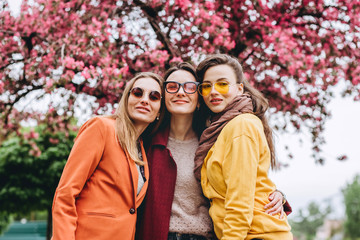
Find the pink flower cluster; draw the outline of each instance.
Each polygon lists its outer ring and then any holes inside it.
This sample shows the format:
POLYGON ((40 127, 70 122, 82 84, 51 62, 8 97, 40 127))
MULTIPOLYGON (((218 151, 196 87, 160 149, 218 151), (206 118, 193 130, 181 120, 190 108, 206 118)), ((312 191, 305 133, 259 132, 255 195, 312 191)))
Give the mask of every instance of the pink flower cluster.
POLYGON ((360 55, 359 51, 360 5, 359 1, 347 0, 330 2, 310 0, 262 1, 243 1, 157 0, 143 1, 139 6, 137 1, 124 1, 118 2, 109 0, 91 1, 23 0, 21 15, 14 17, 6 7, 0 11, 0 119, 0 132, 6 137, 19 131, 21 119, 48 119, 48 125, 58 124, 60 129, 69 127, 64 119, 51 115, 60 112, 71 117, 79 106, 75 100, 80 94, 96 100, 88 106, 92 113, 111 112, 118 101, 127 80, 139 71, 150 71, 162 73, 173 62, 189 61, 196 63, 206 54, 227 53, 236 57, 241 61, 248 80, 267 96, 273 109, 291 116, 289 121, 296 129, 305 128, 312 132, 315 146, 320 147, 322 126, 329 115, 326 105, 333 96, 331 87, 345 81, 346 88, 343 93, 360 101, 360 55), (61 92, 60 104, 55 104, 49 116, 28 109, 20 113, 14 107, 34 91, 41 89, 45 91, 39 98, 61 92))

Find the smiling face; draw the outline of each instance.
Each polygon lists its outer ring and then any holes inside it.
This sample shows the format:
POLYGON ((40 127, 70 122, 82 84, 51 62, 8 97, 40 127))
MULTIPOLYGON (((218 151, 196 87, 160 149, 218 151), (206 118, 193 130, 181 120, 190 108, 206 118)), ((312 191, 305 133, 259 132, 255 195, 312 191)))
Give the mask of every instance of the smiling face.
POLYGON ((134 94, 130 92, 128 98, 128 102, 127 106, 130 119, 134 122, 135 128, 139 128, 147 127, 147 125, 154 121, 159 113, 161 105, 161 99, 156 100, 156 97, 150 95, 153 94, 158 95, 154 91, 159 92, 161 97, 161 89, 158 82, 152 78, 148 77, 144 78, 138 78, 133 85, 132 90, 139 88, 143 90, 142 96, 138 93, 134 94))
MULTIPOLYGON (((198 92, 191 94, 186 93, 181 85, 179 91, 176 93, 169 93, 165 91, 165 104, 168 111, 173 115, 187 115, 192 116, 198 104, 198 92)), ((191 82, 196 82, 195 78, 190 72, 183 70, 177 70, 170 74, 166 80, 166 82, 171 81, 180 83, 191 82)))
POLYGON ((229 66, 224 64, 222 65, 217 65, 209 68, 204 74, 203 83, 210 83, 212 86, 210 93, 206 96, 203 97, 205 103, 212 112, 217 113, 222 112, 227 106, 237 95, 241 95, 243 91, 243 84, 237 84, 237 79, 234 70, 229 66), (229 89, 227 93, 221 94, 215 89, 214 84, 220 82, 227 82, 229 85, 229 89))

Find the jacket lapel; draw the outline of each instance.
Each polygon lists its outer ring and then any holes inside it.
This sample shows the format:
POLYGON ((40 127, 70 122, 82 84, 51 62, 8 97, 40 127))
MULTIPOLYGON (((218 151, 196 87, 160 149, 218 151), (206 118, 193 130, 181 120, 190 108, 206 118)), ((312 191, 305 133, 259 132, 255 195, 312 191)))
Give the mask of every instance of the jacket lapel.
POLYGON ((143 158, 144 164, 145 162, 144 168, 145 176, 146 180, 141 190, 137 196, 136 197, 136 206, 137 208, 140 204, 144 196, 145 196, 148 185, 149 179, 149 171, 147 159, 146 154, 144 149, 142 140, 140 140, 141 151, 143 158))
POLYGON ((131 159, 127 151, 125 151, 127 161, 128 161, 129 168, 131 175, 132 186, 133 196, 133 202, 134 202, 136 206, 133 206, 137 208, 140 204, 142 200, 146 193, 147 188, 149 179, 149 172, 147 159, 145 151, 143 145, 143 143, 140 139, 141 150, 143 158, 144 164, 145 162, 144 168, 145 176, 146 180, 143 187, 142 188, 138 195, 137 194, 138 181, 139 175, 138 170, 136 166, 136 164, 133 159, 131 159))
MULTIPOLYGON (((135 162, 131 159, 127 151, 125 151, 127 161, 128 161, 129 168, 131 176, 132 188, 133 194, 132 192, 133 199, 133 203, 136 203, 136 192, 138 181, 138 174, 135 162)), ((132 206, 135 207, 137 206, 132 206)))

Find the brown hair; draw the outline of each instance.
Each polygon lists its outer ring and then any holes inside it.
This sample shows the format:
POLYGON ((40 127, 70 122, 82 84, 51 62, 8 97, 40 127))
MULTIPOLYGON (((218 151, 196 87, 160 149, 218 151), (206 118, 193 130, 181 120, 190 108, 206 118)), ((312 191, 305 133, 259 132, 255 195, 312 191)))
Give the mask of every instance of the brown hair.
MULTIPOLYGON (((202 98, 199 96, 200 105, 199 109, 195 110, 193 117, 192 123, 192 127, 196 134, 200 137, 205 127, 205 120, 206 120, 204 112, 204 104, 202 98)), ((164 81, 166 81, 169 76, 173 73, 180 70, 189 72, 190 74, 194 76, 196 82, 199 82, 196 74, 196 70, 194 66, 191 64, 187 62, 182 62, 175 65, 174 65, 167 70, 164 75, 164 81)), ((171 115, 167 110, 165 106, 165 114, 164 121, 166 126, 170 123, 170 119, 171 115)))
MULTIPOLYGON (((136 134, 136 130, 133 123, 128 111, 128 97, 133 86, 136 81, 142 78, 151 78, 155 80, 159 85, 161 89, 161 95, 163 96, 164 91, 163 88, 163 78, 157 74, 150 72, 144 72, 138 74, 128 82, 124 90, 118 106, 114 114, 110 117, 116 120, 116 124, 115 129, 117 136, 119 142, 124 151, 127 151, 131 159, 133 159, 137 164, 142 165, 144 164, 139 158, 138 154, 136 134)), ((164 116, 164 105, 162 100, 161 104, 159 120, 154 122, 150 124, 145 131, 150 132, 155 132, 158 128, 164 116)))
POLYGON ((197 75, 201 83, 202 82, 206 71, 210 68, 214 66, 221 65, 226 65, 230 66, 233 70, 235 74, 237 79, 237 83, 242 83, 244 87, 244 92, 246 92, 251 96, 253 107, 253 112, 262 122, 265 134, 270 151, 271 157, 271 165, 272 169, 276 169, 278 167, 275 154, 274 142, 273 141, 272 130, 269 125, 267 118, 265 114, 269 107, 268 100, 264 97, 262 93, 251 85, 244 76, 242 67, 238 60, 235 58, 225 54, 215 54, 208 57, 199 64, 196 70, 197 75))

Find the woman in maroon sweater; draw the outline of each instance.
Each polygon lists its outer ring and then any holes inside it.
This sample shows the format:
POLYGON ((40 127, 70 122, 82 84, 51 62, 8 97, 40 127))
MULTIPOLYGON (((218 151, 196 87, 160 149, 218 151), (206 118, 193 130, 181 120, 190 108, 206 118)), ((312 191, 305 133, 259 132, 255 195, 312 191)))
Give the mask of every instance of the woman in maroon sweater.
MULTIPOLYGON (((150 176, 147 194, 138 212, 136 239, 141 240, 159 240, 192 239, 196 240, 215 239, 212 230, 212 224, 208 212, 208 202, 202 195, 200 183, 196 180, 193 172, 195 151, 198 145, 198 139, 205 127, 205 119, 207 115, 200 107, 199 97, 197 91, 197 81, 194 67, 188 63, 181 63, 167 70, 164 77, 165 83, 165 94, 166 116, 162 128, 148 141, 146 145, 150 176)), ((280 192, 275 192, 269 196, 273 201, 268 204, 268 214, 275 214, 283 210, 282 203, 284 198, 280 192)))

